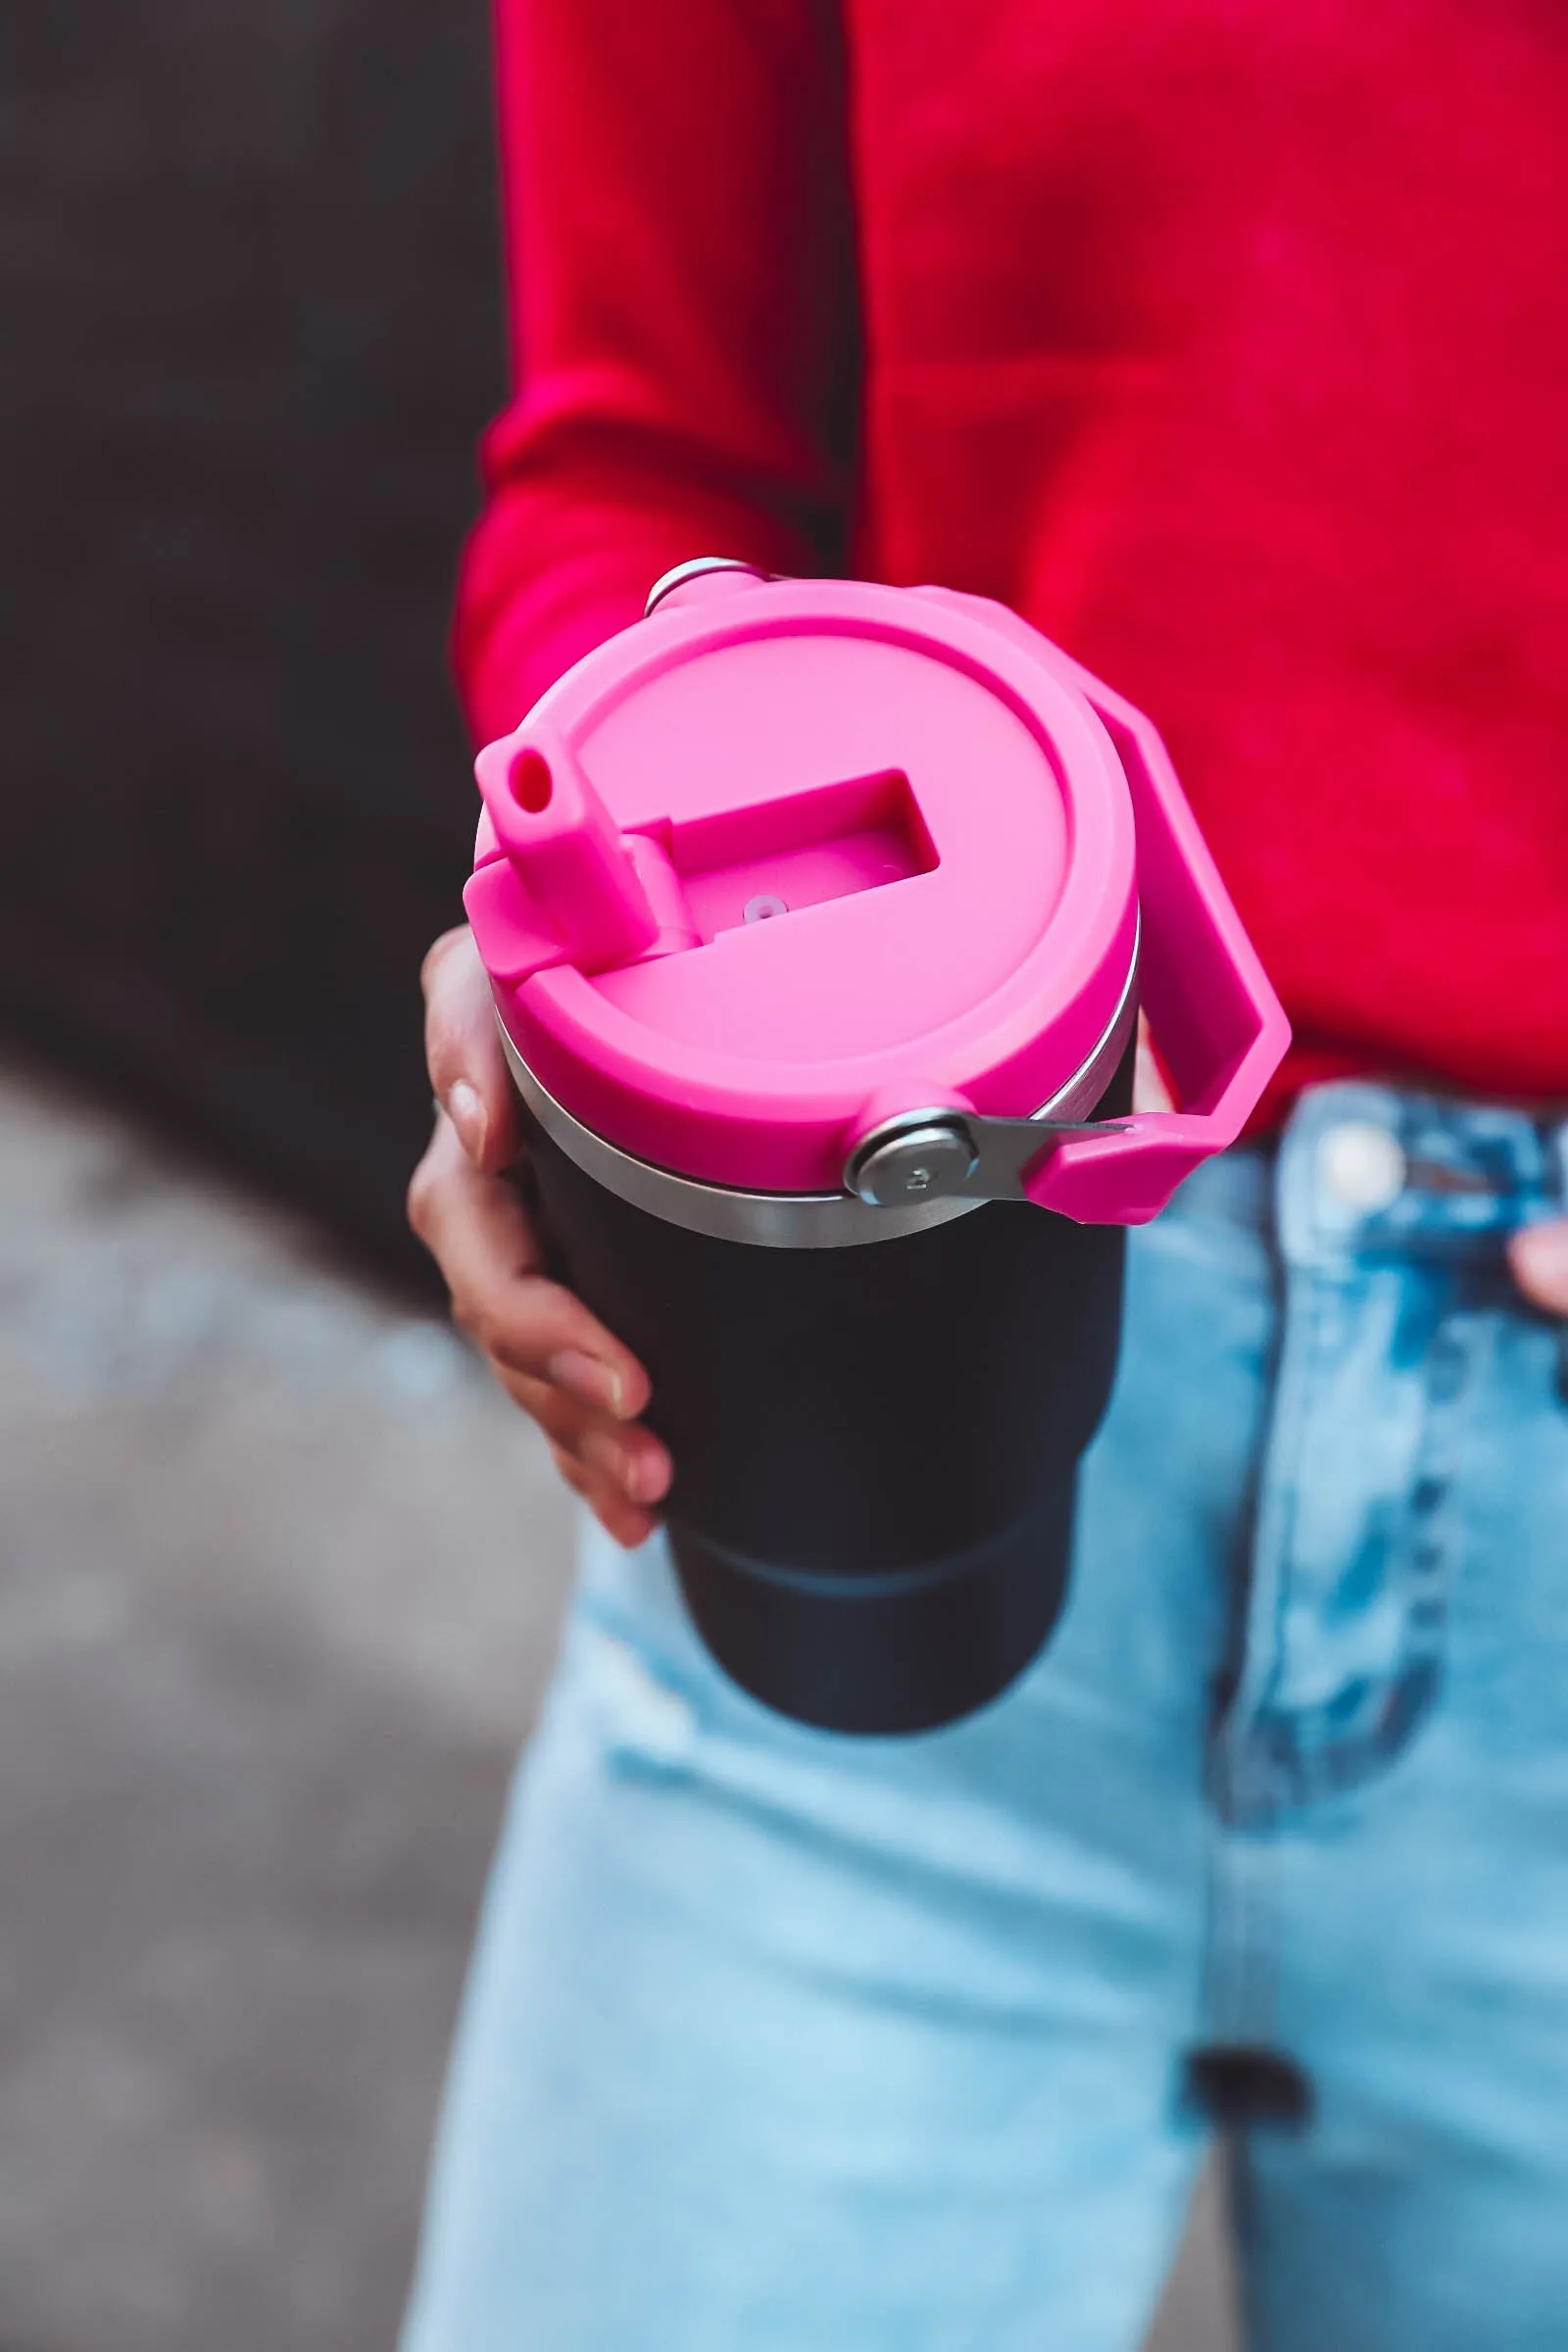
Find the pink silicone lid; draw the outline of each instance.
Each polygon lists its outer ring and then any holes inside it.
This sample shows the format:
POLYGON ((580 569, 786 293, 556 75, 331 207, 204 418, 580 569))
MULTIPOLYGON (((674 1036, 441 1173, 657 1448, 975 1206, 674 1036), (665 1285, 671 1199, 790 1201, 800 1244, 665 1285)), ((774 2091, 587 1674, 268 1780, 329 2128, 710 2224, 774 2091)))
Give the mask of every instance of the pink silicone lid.
POLYGON ((1083 693, 1029 644, 928 593, 841 581, 768 581, 733 574, 661 610, 588 655, 476 766, 485 803, 466 906, 506 1029, 524 1062, 573 1115, 624 1150, 687 1175, 750 1190, 836 1192, 866 1105, 959 1100, 986 1113, 1027 1115, 1058 1092, 1105 1035, 1127 984, 1137 932, 1133 806, 1113 742, 1083 693))

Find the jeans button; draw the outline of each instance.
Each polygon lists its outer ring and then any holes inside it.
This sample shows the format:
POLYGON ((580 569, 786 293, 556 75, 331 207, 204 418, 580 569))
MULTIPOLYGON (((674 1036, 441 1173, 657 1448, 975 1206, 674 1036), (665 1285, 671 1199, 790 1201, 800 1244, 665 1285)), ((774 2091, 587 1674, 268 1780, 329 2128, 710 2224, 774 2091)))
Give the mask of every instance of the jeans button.
POLYGON ((1319 1142, 1318 1170, 1325 1189, 1343 1205, 1369 1214, 1388 1208, 1402 1191, 1406 1177, 1406 1157, 1396 1139, 1387 1128, 1372 1121, 1348 1120, 1330 1128, 1319 1142))

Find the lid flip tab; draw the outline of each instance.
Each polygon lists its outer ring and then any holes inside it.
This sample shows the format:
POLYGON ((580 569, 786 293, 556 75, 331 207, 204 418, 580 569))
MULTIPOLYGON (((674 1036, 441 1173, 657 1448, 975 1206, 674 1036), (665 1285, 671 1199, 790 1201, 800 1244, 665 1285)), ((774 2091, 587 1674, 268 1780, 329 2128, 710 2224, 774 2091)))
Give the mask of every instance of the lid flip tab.
POLYGON ((524 890, 529 906, 557 945, 560 957, 589 973, 633 960, 654 945, 662 927, 633 850, 564 739, 542 725, 486 747, 476 762, 476 776, 501 852, 524 890))

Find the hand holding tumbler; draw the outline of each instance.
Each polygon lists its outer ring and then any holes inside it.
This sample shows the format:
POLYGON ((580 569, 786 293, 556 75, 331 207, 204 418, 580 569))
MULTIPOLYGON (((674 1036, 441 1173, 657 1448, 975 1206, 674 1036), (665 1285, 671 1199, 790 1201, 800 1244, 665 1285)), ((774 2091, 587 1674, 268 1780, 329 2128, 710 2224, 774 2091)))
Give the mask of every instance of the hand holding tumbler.
POLYGON ((1003 606, 939 590, 768 577, 716 559, 683 566, 655 589, 646 619, 587 655, 476 765, 484 805, 466 905, 519 1095, 542 1209, 568 1281, 649 1367, 652 1425, 674 1454, 667 1536, 692 1617, 715 1658, 753 1695, 792 1716, 837 1731, 902 1734, 950 1722, 1001 1693, 1042 1647, 1066 1594, 1077 1463, 1106 1405, 1116 1360, 1125 1225, 1153 1216, 1197 1161, 1235 1140, 1286 1048, 1288 1029, 1151 723, 1003 606), (1139 1007, 1146 1013, 1183 1107, 1133 1115, 1130 1081, 1139 1007))

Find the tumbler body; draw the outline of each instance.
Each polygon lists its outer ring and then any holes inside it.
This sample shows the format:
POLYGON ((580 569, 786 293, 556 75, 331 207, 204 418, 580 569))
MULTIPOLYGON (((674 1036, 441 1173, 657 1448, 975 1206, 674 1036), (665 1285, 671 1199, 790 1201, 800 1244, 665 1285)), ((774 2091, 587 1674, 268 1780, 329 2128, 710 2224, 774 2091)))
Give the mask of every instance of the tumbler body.
MULTIPOLYGON (((1052 1632, 1067 1591, 1077 1462, 1108 1401, 1117 1352, 1125 1233, 1119 1226, 1082 1226, 1022 1201, 993 1201, 929 1230, 849 1249, 773 1249, 681 1229, 606 1190, 529 1119, 531 1169, 544 1223, 565 1280, 646 1363, 653 1386, 649 1422, 669 1447, 677 1469, 665 1515, 672 1552, 692 1618, 716 1660, 753 1695, 785 1714, 835 1731, 881 1735, 920 1731, 958 1718, 994 1698, 1028 1665, 1052 1632)), ((1101 1107, 1106 1115, 1128 1106, 1131 1057, 1125 1058, 1101 1107)))

